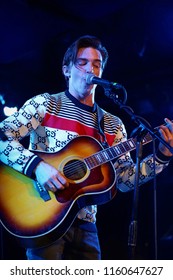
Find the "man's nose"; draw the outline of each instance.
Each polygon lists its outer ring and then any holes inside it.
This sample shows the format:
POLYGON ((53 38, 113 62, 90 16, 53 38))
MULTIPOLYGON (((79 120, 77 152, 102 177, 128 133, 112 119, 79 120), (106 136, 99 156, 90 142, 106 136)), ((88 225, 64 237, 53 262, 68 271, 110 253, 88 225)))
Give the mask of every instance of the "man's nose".
POLYGON ((94 73, 94 68, 92 64, 90 63, 88 63, 87 66, 86 72, 89 73, 94 73))

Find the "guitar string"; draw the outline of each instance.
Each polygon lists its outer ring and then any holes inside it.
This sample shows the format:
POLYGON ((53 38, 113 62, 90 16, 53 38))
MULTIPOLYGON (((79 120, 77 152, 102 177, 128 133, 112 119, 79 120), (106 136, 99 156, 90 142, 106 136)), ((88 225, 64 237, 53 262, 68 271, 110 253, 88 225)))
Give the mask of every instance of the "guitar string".
MULTIPOLYGON (((102 151, 99 151, 100 157, 105 161, 101 163, 102 164, 110 160, 111 160, 112 155, 110 154, 112 153, 114 158, 114 152, 116 156, 118 155, 116 151, 117 151, 118 147, 120 149, 121 153, 123 153, 131 149, 132 148, 129 143, 129 141, 133 139, 133 142, 135 139, 133 138, 128 140, 127 141, 127 142, 119 144, 116 146, 111 147, 102 151), (126 147, 125 150, 124 152, 124 147, 126 147), (108 158, 108 160, 106 156, 107 154, 108 158), (106 155, 105 156, 105 151, 106 153, 106 155), (128 150, 127 148, 128 146, 128 150)), ((68 163, 65 167, 66 175, 67 173, 70 177, 71 174, 74 174, 74 170, 77 170, 79 174, 80 174, 78 169, 81 168, 82 172, 83 172, 86 166, 87 169, 87 166, 85 162, 81 160, 75 159, 74 158, 74 162, 68 163)), ((88 157, 88 159, 91 161, 87 164, 91 165, 89 167, 90 169, 92 164, 94 164, 94 167, 96 167, 100 165, 100 161, 98 163, 97 157, 96 159, 97 154, 96 154, 88 157)), ((146 134, 145 139, 145 140, 149 140, 146 138, 148 138, 146 134)))
MULTIPOLYGON (((65 173, 69 175, 74 174, 75 170, 76 172, 77 170, 78 174, 81 168, 82 172, 86 169, 87 169, 87 166, 85 162, 84 161, 76 160, 76 161, 72 163, 68 163, 68 165, 64 166, 65 172, 65 173)), ((96 161, 92 160, 90 160, 94 163, 96 161)))
MULTIPOLYGON (((96 159, 97 154, 89 156, 88 159, 90 159, 89 166, 90 164, 89 168, 91 168, 91 164, 92 166, 94 163, 94 167, 96 167, 110 160, 111 160, 112 154, 111 156, 110 151, 116 152, 115 151, 114 149, 117 149, 116 145, 115 147, 112 147, 99 152, 102 159, 102 163, 98 162, 97 157, 96 159), (105 155, 105 150, 108 157, 108 159, 105 155), (108 153, 109 151, 109 155, 108 153)), ((74 158, 74 162, 68 163, 65 167, 66 174, 68 173, 69 175, 74 174, 74 170, 81 168, 82 172, 85 168, 85 165, 87 169, 87 167, 85 162, 81 160, 76 159, 76 161, 74 158)), ((122 145, 118 145, 122 154, 124 151, 124 149, 122 149, 122 145)), ((113 155, 114 157, 114 154, 113 155)), ((116 155, 117 157, 117 154, 116 155)))
MULTIPOLYGON (((86 167, 87 170, 87 166, 85 162, 81 160, 76 159, 76 161, 74 158, 74 162, 68 163, 65 167, 64 165, 65 169, 65 173, 67 174, 68 173, 69 175, 74 174, 74 170, 75 170, 79 171, 77 169, 81 168, 82 172, 86 167)), ((96 155, 91 155, 93 156, 87 157, 90 158, 89 166, 90 164, 89 168, 90 170, 91 165, 95 164, 94 165, 94 167, 96 167, 101 164, 100 163, 99 161, 99 165, 97 159, 96 160, 96 155)), ((107 158, 103 155, 105 154, 102 154, 102 158, 103 158, 107 160, 107 158)))
MULTIPOLYGON (((97 153, 86 158, 87 159, 89 160, 88 164, 91 165, 95 164, 95 167, 100 165, 101 164, 105 163, 110 160, 111 160, 110 153, 108 155, 108 152, 109 151, 111 150, 112 152, 115 148, 116 147, 113 147, 109 148, 102 151, 99 151, 100 156, 99 159, 101 156, 102 162, 98 161, 96 157, 97 157, 97 153), (105 156, 105 151, 106 153, 106 154, 105 156), (107 149, 108 151, 107 150, 106 152, 107 149)), ((74 159, 74 162, 72 162, 67 165, 66 166, 66 170, 74 169, 75 167, 87 165, 86 164, 84 161, 76 159, 74 159)), ((122 151, 122 152, 124 151, 120 148, 122 151)))

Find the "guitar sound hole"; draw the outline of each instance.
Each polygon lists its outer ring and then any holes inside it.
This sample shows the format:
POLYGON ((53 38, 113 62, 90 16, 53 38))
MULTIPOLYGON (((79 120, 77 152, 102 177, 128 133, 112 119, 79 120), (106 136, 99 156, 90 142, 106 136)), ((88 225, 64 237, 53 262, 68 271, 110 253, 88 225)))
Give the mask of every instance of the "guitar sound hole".
POLYGON ((79 160, 70 160, 69 162, 64 165, 64 169, 63 170, 64 174, 66 177, 67 178, 71 180, 79 180, 84 177, 87 171, 87 167, 86 167, 85 163, 79 160))

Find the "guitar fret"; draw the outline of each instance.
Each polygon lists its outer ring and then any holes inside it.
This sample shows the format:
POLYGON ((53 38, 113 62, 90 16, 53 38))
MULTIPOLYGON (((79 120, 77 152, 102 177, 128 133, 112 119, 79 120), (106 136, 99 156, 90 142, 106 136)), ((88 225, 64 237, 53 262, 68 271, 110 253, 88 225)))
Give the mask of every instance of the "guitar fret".
POLYGON ((142 143, 146 143, 152 140, 152 138, 150 134, 148 132, 143 139, 142 143))
POLYGON ((102 153, 106 161, 109 160, 109 157, 106 151, 103 151, 102 153))
POLYGON ((115 150, 117 155, 121 154, 121 149, 120 151, 119 145, 115 146, 114 145, 114 150, 115 150))
POLYGON ((118 145, 108 148, 93 155, 92 155, 85 159, 87 165, 89 169, 91 169, 102 164, 114 159, 120 155, 124 154, 124 153, 134 149, 136 145, 135 146, 135 141, 133 138, 126 141, 127 142, 119 143, 118 145))
POLYGON ((89 168, 91 169, 104 163, 108 161, 109 161, 109 157, 107 155, 105 151, 103 152, 105 153, 100 152, 85 159, 86 162, 89 168))
POLYGON ((95 156, 93 156, 95 155, 91 156, 85 159, 85 161, 89 169, 91 169, 95 167, 96 166, 95 161, 96 163, 95 158, 95 156))
MULTIPOLYGON (((105 150, 97 152, 97 153, 86 158, 85 157, 85 161, 89 169, 93 169, 93 168, 98 166, 102 164, 110 161, 121 155, 125 154, 127 152, 134 150, 136 146, 136 138, 131 138, 127 140, 112 147, 106 148, 105 150)), ((148 142, 152 141, 152 138, 149 133, 143 138, 143 144, 147 144, 148 142)))
POLYGON ((98 163, 100 163, 104 162, 102 161, 102 157, 101 152, 100 154, 96 154, 95 156, 98 161, 100 162, 98 163))
POLYGON ((134 139, 130 139, 126 142, 128 143, 130 149, 134 149, 135 147, 136 146, 134 141, 132 140, 134 139))
POLYGON ((126 142, 119 144, 119 147, 122 153, 126 152, 125 147, 124 149, 125 143, 126 142))
POLYGON ((115 147, 113 147, 115 146, 111 147, 111 151, 113 156, 112 159, 116 157, 117 155, 117 153, 115 147))
POLYGON ((106 162, 108 159, 108 158, 105 152, 104 153, 104 149, 103 152, 100 152, 100 156, 101 156, 102 163, 106 162))
POLYGON ((107 153, 109 157, 110 160, 114 158, 114 156, 112 152, 113 150, 114 149, 111 148, 107 149, 107 153))
POLYGON ((88 157, 84 159, 85 164, 87 165, 90 170, 91 166, 90 168, 91 161, 90 163, 90 157, 88 157))
POLYGON ((127 152, 129 150, 129 146, 127 142, 126 142, 124 143, 123 144, 123 152, 127 152))
POLYGON ((127 140, 126 144, 125 142, 126 150, 127 151, 129 151, 135 147, 134 143, 130 140, 127 140))

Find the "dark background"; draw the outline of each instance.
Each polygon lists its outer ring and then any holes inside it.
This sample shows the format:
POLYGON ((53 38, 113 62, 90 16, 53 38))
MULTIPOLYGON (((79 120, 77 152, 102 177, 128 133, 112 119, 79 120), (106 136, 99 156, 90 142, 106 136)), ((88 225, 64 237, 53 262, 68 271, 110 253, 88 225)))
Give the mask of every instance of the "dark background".
MULTIPOLYGON (((87 34, 96 35, 102 40, 109 52, 109 60, 103 78, 120 83, 126 88, 128 97, 126 105, 131 106, 136 114, 142 116, 154 127, 162 123, 165 116, 173 120, 173 5, 173 1, 137 0, 77 1, 41 0, 0 0, 0 93, 3 97, 7 106, 21 106, 25 100, 36 94, 47 91, 53 93, 64 90, 65 84, 61 71, 62 58, 67 47, 80 36, 87 34)), ((136 254, 136 258, 143 259, 156 259, 156 249, 158 250, 157 259, 173 259, 173 163, 167 169, 157 177, 157 211, 154 210, 154 192, 153 181, 140 188, 138 218, 138 236, 136 254), (157 249, 154 245, 156 237, 154 233, 155 216, 157 216, 157 249)), ((133 205, 133 192, 124 194, 119 192, 110 203, 99 206, 98 219, 98 225, 103 255, 103 259, 128 259, 128 231, 133 205)), ((25 251, 18 246, 12 236, 2 229, 1 255, 3 259, 25 259, 25 251)), ((105 96, 102 88, 98 88, 96 98, 98 103, 104 108, 114 114, 118 114, 126 124, 129 135, 135 126, 131 119, 115 105, 113 101, 105 96)), ((151 144, 144 147, 144 155, 153 150, 151 144)), ((132 156, 135 158, 135 151, 132 156)), ((4 117, 1 109, 2 118, 4 117)))

